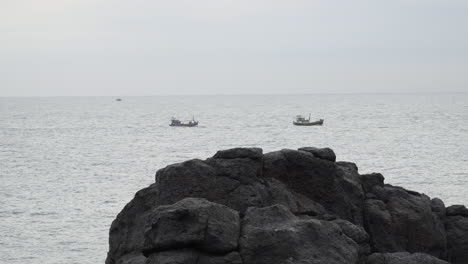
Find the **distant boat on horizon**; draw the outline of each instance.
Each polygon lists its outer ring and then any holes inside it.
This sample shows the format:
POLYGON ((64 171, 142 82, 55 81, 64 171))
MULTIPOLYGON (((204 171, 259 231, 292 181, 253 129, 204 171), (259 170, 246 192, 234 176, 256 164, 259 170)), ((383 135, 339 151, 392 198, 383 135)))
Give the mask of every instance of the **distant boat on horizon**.
POLYGON ((192 120, 186 123, 182 122, 179 120, 173 117, 172 119, 171 117, 171 122, 170 126, 187 127, 194 127, 198 125, 199 123, 197 120, 196 122, 193 116, 192 120))
POLYGON ((117 98, 114 100, 118 101, 122 101, 122 99, 121 98, 117 98))
POLYGON ((310 121, 311 117, 309 112, 309 118, 307 119, 304 117, 300 115, 297 115, 295 121, 293 121, 293 124, 297 126, 314 126, 319 125, 319 126, 323 125, 324 121, 324 119, 320 119, 316 121, 310 121))

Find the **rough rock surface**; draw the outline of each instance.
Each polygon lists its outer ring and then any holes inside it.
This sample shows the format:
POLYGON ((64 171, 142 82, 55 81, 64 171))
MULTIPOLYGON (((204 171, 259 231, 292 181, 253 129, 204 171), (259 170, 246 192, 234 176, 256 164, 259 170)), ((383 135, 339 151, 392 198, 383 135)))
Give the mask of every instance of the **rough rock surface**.
POLYGON ((242 260, 237 252, 232 252, 225 255, 207 255, 200 252, 196 250, 190 249, 184 249, 180 250, 177 250, 158 252, 150 255, 144 264, 242 264, 242 260))
POLYGON ((448 259, 450 263, 457 264, 468 263, 468 217, 457 215, 459 216, 447 216, 445 225, 447 234, 448 259))
POLYGON ((234 250, 238 247, 238 240, 240 229, 240 224, 238 212, 222 205, 210 202, 204 199, 196 198, 186 198, 172 205, 161 206, 155 209, 148 219, 148 227, 145 232, 144 253, 146 253, 190 247, 199 248, 207 252, 220 254, 230 252, 234 250))
POLYGON ((358 250, 359 256, 362 258, 368 255, 372 252, 371 251, 369 243, 369 236, 367 232, 366 232, 364 228, 358 225, 355 225, 348 221, 340 219, 333 220, 333 222, 337 224, 345 235, 352 239, 355 243, 357 243, 359 247, 358 250))
POLYGON ((213 157, 206 160, 196 159, 168 166, 156 172, 155 183, 137 193, 132 201, 127 204, 112 223, 109 235, 109 250, 106 264, 216 264, 309 263, 403 264, 422 263, 468 263, 468 210, 463 206, 451 206, 447 208, 439 198, 431 199, 423 194, 386 184, 382 175, 377 173, 360 175, 354 163, 338 161, 332 149, 307 147, 296 150, 282 150, 264 154, 260 148, 240 148, 218 151, 213 157))
POLYGON ((465 206, 461 205, 453 205, 446 208, 446 215, 449 216, 461 216, 468 217, 468 210, 465 206))
POLYGON ((363 224, 363 216, 362 205, 364 198, 364 194, 358 176, 357 172, 350 172, 349 167, 337 165, 335 162, 318 158, 309 152, 290 150, 283 150, 264 154, 263 178, 275 178, 284 183, 288 188, 309 198, 310 199, 319 203, 327 210, 343 219, 348 220, 356 224, 363 224))
POLYGON ((299 148, 300 151, 303 151, 308 152, 312 154, 316 157, 322 159, 334 162, 336 161, 336 156, 333 150, 329 148, 324 148, 306 147, 302 147, 304 148, 299 148))
POLYGON ((375 195, 375 198, 367 199, 364 204, 366 221, 365 226, 371 237, 371 247, 374 252, 398 252, 402 251, 415 252, 424 252, 439 257, 443 257, 446 250, 446 235, 443 223, 432 210, 431 201, 426 195, 409 192, 402 188, 385 185, 387 186, 373 188, 371 193, 375 195))
POLYGON ((358 245, 343 233, 339 226, 332 222, 313 219, 300 219, 293 215, 286 207, 279 205, 261 208, 249 208, 243 220, 243 227, 240 242, 240 253, 245 263, 270 264, 295 263, 309 263, 313 264, 326 263, 332 264, 345 263, 356 263, 358 259, 358 245))
POLYGON ((407 252, 400 252, 396 253, 375 253, 371 255, 367 258, 366 264, 446 264, 448 263, 432 256, 426 254, 418 253, 411 254, 407 252))

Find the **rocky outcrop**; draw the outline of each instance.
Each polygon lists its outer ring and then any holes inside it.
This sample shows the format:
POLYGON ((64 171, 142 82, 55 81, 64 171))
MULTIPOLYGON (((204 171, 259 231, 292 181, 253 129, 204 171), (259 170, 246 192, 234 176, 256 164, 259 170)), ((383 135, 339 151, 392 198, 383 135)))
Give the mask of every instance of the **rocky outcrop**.
POLYGON ((109 239, 109 250, 106 264, 196 264, 329 263, 384 264, 423 263, 468 263, 468 210, 462 206, 446 207, 440 199, 431 199, 426 195, 385 184, 383 175, 377 173, 360 175, 356 164, 348 162, 337 162, 334 150, 305 147, 298 150, 282 150, 264 154, 260 148, 238 148, 219 151, 211 158, 204 160, 195 159, 167 166, 156 173, 154 184, 138 192, 133 200, 126 205, 111 225, 109 239))
POLYGON ((468 263, 468 216, 466 213, 468 209, 464 206, 451 206, 446 209, 447 215, 445 222, 445 227, 447 234, 447 250, 448 258, 451 263, 458 263, 456 264, 468 263))

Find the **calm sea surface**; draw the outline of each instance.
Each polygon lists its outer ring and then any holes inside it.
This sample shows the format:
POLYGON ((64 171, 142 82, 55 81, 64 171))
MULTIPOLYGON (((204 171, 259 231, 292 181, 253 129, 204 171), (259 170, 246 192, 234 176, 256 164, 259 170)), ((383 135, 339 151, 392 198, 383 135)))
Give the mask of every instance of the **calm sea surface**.
POLYGON ((107 252, 108 229, 116 215, 138 190, 153 182, 156 170, 170 164, 193 158, 207 158, 220 149, 257 146, 267 151, 306 146, 329 147, 335 149, 338 159, 356 162, 361 173, 382 172, 387 182, 425 193, 430 196, 442 198, 446 204, 468 204, 468 94, 393 95, 300 95, 290 96, 216 96, 124 97, 121 103, 110 97, 0 98, 0 263, 81 263, 103 263, 107 252), (306 115, 310 112, 313 118, 325 118, 324 127, 296 127, 291 124, 296 113, 306 115), (171 115, 190 120, 193 114, 201 122, 197 128, 176 128, 168 126, 171 115))

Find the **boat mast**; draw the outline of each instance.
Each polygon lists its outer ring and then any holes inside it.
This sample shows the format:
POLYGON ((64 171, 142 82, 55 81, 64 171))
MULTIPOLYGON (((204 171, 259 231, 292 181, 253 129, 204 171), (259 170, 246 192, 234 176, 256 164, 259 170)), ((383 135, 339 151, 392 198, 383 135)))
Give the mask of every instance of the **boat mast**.
POLYGON ((311 117, 311 113, 309 113, 309 117, 308 121, 310 121, 311 117))

